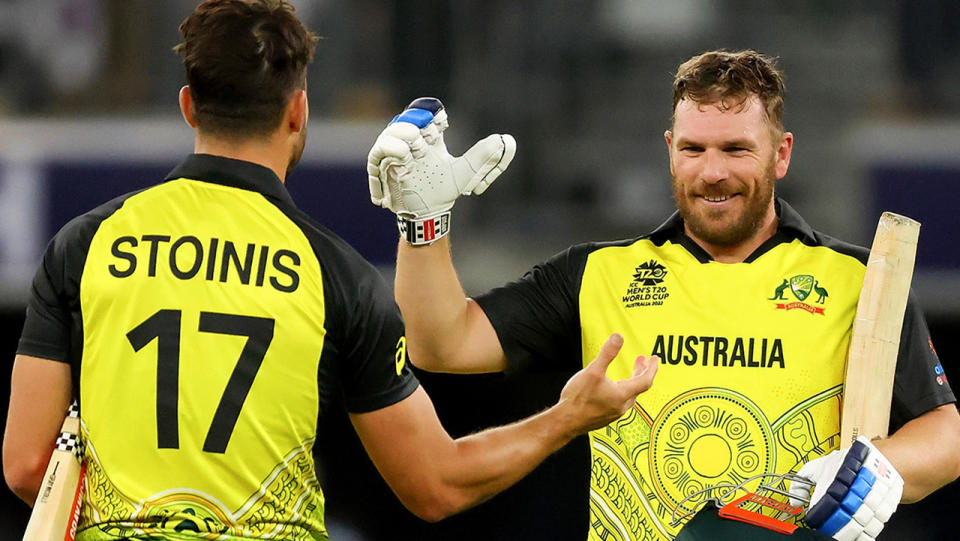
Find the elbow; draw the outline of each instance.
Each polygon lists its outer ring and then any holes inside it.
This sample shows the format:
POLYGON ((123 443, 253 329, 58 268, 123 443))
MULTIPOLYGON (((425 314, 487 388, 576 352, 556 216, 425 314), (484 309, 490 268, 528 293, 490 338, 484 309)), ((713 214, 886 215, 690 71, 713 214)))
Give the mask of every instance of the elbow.
POLYGON ((431 523, 436 523, 456 513, 455 511, 451 511, 437 507, 426 507, 420 508, 410 509, 413 514, 422 520, 431 523))
POLYGON ((421 370, 429 372, 444 372, 444 362, 440 359, 451 359, 450 354, 444 355, 428 348, 427 345, 414 340, 408 340, 407 345, 407 351, 410 362, 416 367, 421 370))
POLYGON ((39 491, 47 465, 47 460, 32 459, 5 461, 3 469, 5 481, 12 492, 18 497, 29 505, 33 505, 39 491))
POLYGON ((461 495, 456 489, 436 487, 428 490, 419 490, 416 494, 412 494, 407 497, 401 497, 401 501, 407 509, 420 519, 431 523, 435 523, 458 513, 470 507, 472 503, 461 495))

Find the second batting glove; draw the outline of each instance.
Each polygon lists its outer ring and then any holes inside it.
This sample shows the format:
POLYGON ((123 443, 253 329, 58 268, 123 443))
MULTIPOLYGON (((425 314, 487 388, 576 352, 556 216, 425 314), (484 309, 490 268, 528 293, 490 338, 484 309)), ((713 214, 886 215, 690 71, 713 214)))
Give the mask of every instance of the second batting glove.
MULTIPOLYGON (((861 435, 849 449, 834 451, 823 457, 811 461, 802 467, 797 475, 811 480, 815 486, 811 497, 809 485, 796 482, 791 484, 790 493, 810 501, 805 518, 807 525, 835 538, 839 541, 865 541, 875 539, 895 510, 902 497, 904 482, 899 473, 870 441, 861 435)), ((799 503, 798 499, 790 503, 799 503)))

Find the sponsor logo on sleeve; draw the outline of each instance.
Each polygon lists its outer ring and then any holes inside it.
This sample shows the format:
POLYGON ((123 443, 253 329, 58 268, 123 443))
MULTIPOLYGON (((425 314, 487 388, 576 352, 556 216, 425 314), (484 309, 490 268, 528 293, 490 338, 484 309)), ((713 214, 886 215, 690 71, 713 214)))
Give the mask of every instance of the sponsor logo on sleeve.
POLYGON ((396 346, 395 359, 395 364, 396 374, 400 376, 405 365, 407 356, 406 349, 406 340, 404 335, 399 340, 396 346))
POLYGON ((947 378, 941 363, 937 363, 937 364, 934 368, 937 383, 942 386, 947 383, 947 378))
POLYGON ((788 311, 798 309, 804 310, 811 314, 825 315, 825 307, 816 305, 824 305, 829 295, 827 289, 823 287, 815 276, 807 274, 802 274, 783 279, 781 283, 774 288, 773 295, 767 300, 784 302, 775 302, 775 309, 788 311), (806 302, 809 298, 810 302, 806 302))

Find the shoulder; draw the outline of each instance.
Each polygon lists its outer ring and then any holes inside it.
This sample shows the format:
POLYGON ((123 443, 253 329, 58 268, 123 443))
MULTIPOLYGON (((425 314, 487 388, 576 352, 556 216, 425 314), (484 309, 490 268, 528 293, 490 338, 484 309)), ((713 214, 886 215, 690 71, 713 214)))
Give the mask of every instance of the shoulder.
POLYGON ((124 194, 102 204, 89 211, 70 220, 55 234, 48 249, 61 253, 64 249, 80 247, 85 252, 91 240, 103 222, 119 210, 129 198, 145 190, 140 190, 124 194))
POLYGON ((813 231, 813 239, 800 239, 803 244, 809 246, 818 246, 826 248, 843 255, 855 258, 865 266, 869 258, 870 251, 868 248, 850 243, 822 233, 818 231, 813 231))
POLYGON ((573 270, 578 268, 582 269, 590 255, 602 251, 613 249, 630 247, 641 241, 648 239, 650 237, 646 235, 640 237, 607 241, 597 241, 581 243, 571 246, 565 250, 556 254, 547 260, 546 263, 563 267, 573 270))
POLYGON ((296 207, 281 207, 282 212, 299 228, 309 242, 314 254, 323 270, 324 281, 338 289, 355 292, 359 289, 373 288, 378 290, 384 282, 378 270, 341 237, 296 207))

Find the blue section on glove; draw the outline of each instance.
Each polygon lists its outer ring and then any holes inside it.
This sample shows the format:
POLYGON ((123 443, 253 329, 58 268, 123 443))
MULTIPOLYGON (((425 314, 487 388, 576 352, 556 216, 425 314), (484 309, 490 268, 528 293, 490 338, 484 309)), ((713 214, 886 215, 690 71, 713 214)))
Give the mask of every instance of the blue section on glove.
POLYGON ((866 497, 872 487, 875 480, 875 475, 870 470, 863 468, 857 478, 851 486, 850 491, 860 497, 861 499, 866 497))
POLYGON ((845 485, 848 486, 852 485, 855 481, 857 477, 857 471, 846 467, 841 466, 841 467, 836 476, 835 479, 841 482, 845 485))
POLYGON ((421 97, 411 102, 405 109, 423 109, 435 114, 444 108, 442 102, 438 99, 430 97, 421 97))
POLYGON ((869 469, 862 469, 858 474, 858 478, 867 483, 871 487, 874 485, 877 478, 875 473, 869 469))
POLYGON ((841 502, 841 508, 851 515, 855 514, 863 503, 863 499, 852 491, 850 491, 843 499, 841 502))
POLYGON ((819 502, 808 509, 805 519, 808 525, 831 536, 847 523, 862 504, 864 498, 875 481, 875 476, 862 466, 870 451, 869 447, 856 440, 848 451, 836 476, 819 502))
POLYGON ((819 530, 824 523, 833 515, 835 511, 839 509, 839 502, 829 494, 827 494, 817 502, 814 506, 810 507, 807 511, 805 520, 809 526, 819 530))
POLYGON ((846 468, 855 472, 859 471, 869 451, 870 450, 858 442, 855 442, 851 447, 847 454, 844 458, 842 468, 846 468))
POLYGON ((407 109, 393 119, 390 124, 397 122, 408 122, 422 129, 431 123, 434 118, 434 114, 428 110, 420 109, 407 109))
POLYGON ((837 480, 834 480, 828 489, 824 497, 830 497, 834 501, 841 502, 846 495, 850 488, 837 480))
POLYGON ((846 457, 855 457, 857 463, 862 464, 866 459, 870 452, 870 448, 862 442, 858 441, 854 441, 849 450, 846 457))
POLYGON ((823 526, 817 529, 823 533, 832 536, 844 526, 852 520, 852 516, 841 509, 837 509, 823 525, 823 526))

